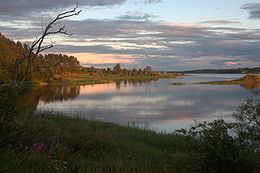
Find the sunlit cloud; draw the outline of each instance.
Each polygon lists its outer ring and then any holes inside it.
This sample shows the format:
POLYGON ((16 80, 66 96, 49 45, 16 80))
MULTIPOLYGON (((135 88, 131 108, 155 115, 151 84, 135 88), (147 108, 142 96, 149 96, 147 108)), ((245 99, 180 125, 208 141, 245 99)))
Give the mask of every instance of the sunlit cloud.
POLYGON ((180 27, 184 27, 188 28, 197 27, 201 26, 199 24, 185 23, 176 23, 169 21, 164 21, 166 22, 162 22, 161 24, 167 26, 173 26, 177 27, 175 26, 180 27))
POLYGON ((174 100, 176 101, 172 101, 168 103, 171 104, 173 106, 190 106, 194 105, 194 101, 190 101, 189 99, 189 101, 181 100, 174 100))
POLYGON ((237 62, 227 62, 223 63, 226 64, 228 66, 241 65, 241 63, 237 62))
POLYGON ((14 33, 13 33, 4 32, 0 34, 7 36, 14 35, 14 33))
POLYGON ((70 55, 77 57, 77 58, 83 65, 87 63, 88 64, 99 64, 122 63, 129 63, 129 64, 134 62, 134 57, 131 55, 124 55, 106 54, 102 54, 84 53, 64 53, 70 55))
POLYGON ((236 21, 222 20, 208 20, 206 21, 200 22, 200 24, 205 24, 216 25, 220 25, 233 24, 237 24, 241 23, 236 21))

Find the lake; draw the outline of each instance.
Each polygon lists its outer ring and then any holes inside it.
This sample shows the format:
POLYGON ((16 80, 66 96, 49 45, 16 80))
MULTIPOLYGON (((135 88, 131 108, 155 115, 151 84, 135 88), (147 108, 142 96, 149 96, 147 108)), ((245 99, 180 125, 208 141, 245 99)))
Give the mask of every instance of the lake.
POLYGON ((211 121, 215 119, 222 118, 228 121, 232 121, 232 113, 242 104, 252 95, 250 91, 238 85, 201 85, 191 83, 198 82, 229 80, 236 79, 243 76, 239 74, 190 74, 193 76, 183 76, 173 79, 161 79, 157 81, 118 81, 113 83, 78 86, 67 86, 49 87, 35 88, 26 93, 24 102, 33 106, 37 113, 47 111, 51 111, 66 114, 70 116, 78 116, 93 120, 99 120, 107 122, 111 122, 123 125, 130 125, 134 124, 142 128, 151 129, 160 132, 169 133, 176 129, 188 127, 196 122, 211 121), (188 83, 190 84, 177 86, 169 84, 174 82, 188 83))

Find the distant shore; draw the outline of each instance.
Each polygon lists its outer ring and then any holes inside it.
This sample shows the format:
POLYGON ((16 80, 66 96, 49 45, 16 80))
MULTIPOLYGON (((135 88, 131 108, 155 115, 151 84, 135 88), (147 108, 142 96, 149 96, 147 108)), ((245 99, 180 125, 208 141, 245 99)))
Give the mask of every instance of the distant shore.
MULTIPOLYGON (((249 73, 243 77, 238 79, 227 81, 215 81, 203 82, 191 83, 194 84, 201 84, 218 85, 239 85, 249 90, 253 90, 259 88, 260 88, 260 75, 254 74, 249 73)), ((171 85, 187 85, 187 83, 171 83, 171 85)))
POLYGON ((120 80, 128 80, 147 81, 155 81, 161 79, 168 79, 175 78, 179 76, 183 76, 185 74, 180 74, 176 73, 172 74, 156 72, 155 71, 156 75, 146 76, 139 76, 141 75, 134 76, 114 75, 102 75, 96 74, 92 75, 86 74, 79 74, 59 75, 55 75, 51 80, 47 81, 37 81, 29 82, 27 83, 33 85, 31 86, 35 86, 64 85, 81 85, 100 84, 109 83, 120 80))
POLYGON ((247 74, 249 73, 260 74, 260 67, 256 67, 252 68, 245 68, 229 69, 203 69, 193 70, 177 71, 168 71, 168 73, 191 73, 212 74, 247 74))

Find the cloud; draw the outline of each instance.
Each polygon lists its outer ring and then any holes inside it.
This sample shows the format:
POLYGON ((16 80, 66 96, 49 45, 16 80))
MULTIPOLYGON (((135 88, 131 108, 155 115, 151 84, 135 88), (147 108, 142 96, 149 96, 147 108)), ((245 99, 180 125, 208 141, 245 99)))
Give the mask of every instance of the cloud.
POLYGON ((228 66, 232 66, 241 65, 241 63, 237 62, 226 62, 223 64, 226 64, 228 66))
MULTIPOLYGON (((58 45, 51 51, 59 51, 88 53, 95 54, 131 55, 133 63, 127 64, 129 68, 132 67, 142 68, 149 64, 156 70, 167 69, 185 69, 197 67, 202 67, 223 68, 227 66, 223 62, 228 62, 234 58, 239 62, 243 61, 254 62, 252 65, 259 65, 260 43, 260 39, 259 30, 249 30, 240 28, 222 27, 204 27, 195 25, 169 24, 165 22, 161 23, 154 21, 136 21, 114 20, 88 20, 81 21, 70 21, 67 25, 72 26, 71 30, 75 33, 73 39, 77 39, 87 45, 82 46, 64 45, 58 45), (229 59, 224 61, 220 59, 224 57, 229 59), (206 60, 202 58, 207 57, 206 60)), ((93 65, 96 63, 92 61, 93 65)))
MULTIPOLYGON (((117 5, 121 5, 127 2, 129 0, 75 0, 0 0, 0 16, 5 17, 3 16, 8 16, 9 20, 11 18, 9 17, 17 18, 15 17, 21 18, 27 16, 31 17, 33 13, 33 16, 43 16, 50 12, 51 13, 66 9, 74 7, 78 3, 80 8, 85 7, 109 7, 117 5)), ((159 3, 162 1, 160 0, 136 0, 137 1, 135 2, 148 4, 153 3, 159 3)))
POLYGON ((200 24, 209 24, 216 25, 231 24, 236 24, 241 23, 236 21, 222 20, 208 20, 206 21, 200 22, 200 24))
POLYGON ((245 5, 241 6, 241 9, 247 10, 249 12, 251 20, 252 19, 260 19, 260 3, 246 3, 248 4, 243 4, 245 5))
MULTIPOLYGON (((111 19, 107 20, 91 19, 76 21, 63 21, 67 24, 69 32, 74 34, 68 37, 63 37, 57 36, 52 39, 54 42, 54 47, 48 51, 53 52, 64 52, 68 54, 73 54, 80 57, 81 62, 95 65, 100 64, 109 64, 120 63, 129 68, 135 67, 139 68, 143 68, 148 65, 152 66, 154 70, 175 70, 201 68, 223 68, 227 67, 225 62, 243 62, 242 65, 255 66, 260 65, 259 59, 260 51, 260 30, 256 29, 248 29, 228 27, 211 27, 192 24, 182 24, 170 22, 161 22, 149 20, 129 20, 111 19)), ((30 28, 14 26, 0 26, 1 32, 10 33, 9 38, 23 41, 34 38, 41 29, 35 21, 30 28)))
POLYGON ((131 55, 127 55, 109 54, 103 54, 85 53, 76 53, 70 54, 72 53, 68 53, 64 52, 67 54, 75 56, 83 65, 88 65, 93 64, 91 65, 98 64, 114 64, 121 63, 126 64, 133 63, 134 59, 131 55))
POLYGON ((132 12, 128 11, 126 15, 119 16, 118 18, 124 20, 148 20, 152 19, 156 17, 155 15, 151 15, 147 13, 137 12, 139 11, 134 11, 132 12))
MULTIPOLYGON (((20 0, 7 0, 9 1, 4 0, 0 0, 0 15, 5 15, 14 16, 30 14, 33 12, 42 12, 50 10, 55 10, 64 8, 68 8, 70 7, 75 6, 78 1, 74 0, 43 0, 26 0, 28 1, 20 0)), ((78 2, 80 6, 87 6, 91 7, 100 6, 107 6, 120 5, 126 2, 128 0, 82 0, 78 2)))
POLYGON ((148 4, 155 3, 159 3, 163 1, 161 0, 145 0, 144 3, 148 4))

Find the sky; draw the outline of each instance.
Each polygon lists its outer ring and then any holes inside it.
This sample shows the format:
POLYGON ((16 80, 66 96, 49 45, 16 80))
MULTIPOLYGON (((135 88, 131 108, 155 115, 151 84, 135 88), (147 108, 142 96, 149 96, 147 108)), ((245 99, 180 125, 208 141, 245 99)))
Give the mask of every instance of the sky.
POLYGON ((74 8, 77 3, 79 4, 78 9, 83 11, 78 15, 68 18, 58 22, 53 29, 55 30, 61 26, 66 25, 68 32, 74 34, 69 36, 63 35, 55 35, 45 39, 45 45, 52 41, 55 46, 44 53, 59 53, 76 56, 82 65, 87 66, 93 66, 102 68, 107 67, 113 67, 116 63, 120 63, 121 67, 129 69, 136 68, 144 68, 150 65, 154 71, 173 71, 199 69, 218 69, 252 67, 260 67, 260 0, 162 0, 66 0, 0 0, 0 32, 7 37, 14 40, 29 44, 41 35, 43 28, 60 13, 74 8))

